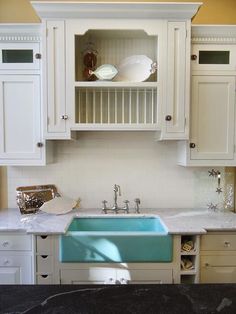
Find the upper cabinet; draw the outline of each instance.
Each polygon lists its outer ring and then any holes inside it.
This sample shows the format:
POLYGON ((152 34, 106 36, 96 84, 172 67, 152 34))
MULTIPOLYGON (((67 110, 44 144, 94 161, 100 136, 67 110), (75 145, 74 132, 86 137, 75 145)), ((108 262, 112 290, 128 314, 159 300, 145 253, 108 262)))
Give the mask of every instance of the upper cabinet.
POLYGON ((179 142, 179 164, 187 166, 236 166, 235 143, 235 125, 236 121, 235 116, 235 110, 236 72, 236 28, 232 26, 195 26, 193 29, 191 63, 192 63, 191 80, 191 102, 190 141, 179 142))
POLYGON ((190 65, 190 20, 200 7, 198 3, 93 3, 41 1, 30 1, 43 22, 44 114, 44 134, 47 139, 61 139, 69 138, 72 130, 155 130, 159 139, 187 139, 189 127, 189 87, 190 65))
POLYGON ((41 47, 40 42, 41 38, 39 25, 6 25, 2 24, 0 28, 0 165, 44 165, 46 154, 42 131, 41 72, 41 47))

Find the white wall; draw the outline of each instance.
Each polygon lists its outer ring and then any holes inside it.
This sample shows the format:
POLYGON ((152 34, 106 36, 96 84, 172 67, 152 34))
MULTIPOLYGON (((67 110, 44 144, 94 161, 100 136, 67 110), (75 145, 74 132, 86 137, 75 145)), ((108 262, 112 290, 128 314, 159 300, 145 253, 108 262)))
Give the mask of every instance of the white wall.
POLYGON ((180 208, 205 207, 206 203, 215 197, 216 182, 209 178, 207 168, 185 168, 177 165, 177 145, 175 141, 163 142, 154 142, 154 132, 80 132, 77 141, 56 141, 55 146, 55 162, 45 167, 8 167, 8 196, 10 209, 16 207, 15 194, 16 187, 21 186, 54 183, 62 195, 74 198, 81 197, 83 208, 96 208, 101 206, 101 201, 106 198, 112 206, 113 198, 113 187, 115 183, 121 185, 122 195, 121 200, 130 199, 132 206, 134 197, 141 197, 142 207, 153 208, 180 208))

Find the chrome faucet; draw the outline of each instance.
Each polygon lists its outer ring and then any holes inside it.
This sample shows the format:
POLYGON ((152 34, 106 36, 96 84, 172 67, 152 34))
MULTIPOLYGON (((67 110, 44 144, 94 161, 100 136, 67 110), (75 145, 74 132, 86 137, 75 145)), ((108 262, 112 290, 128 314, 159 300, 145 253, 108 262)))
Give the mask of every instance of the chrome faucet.
POLYGON ((141 202, 139 198, 136 198, 134 199, 135 203, 135 213, 138 213, 139 215, 140 211, 140 204, 141 202))
POLYGON ((115 184, 114 187, 113 192, 114 190, 114 204, 112 208, 114 211, 118 211, 119 207, 118 209, 117 198, 117 193, 120 197, 121 195, 121 191, 120 186, 115 184))
POLYGON ((121 189, 119 185, 115 184, 113 189, 114 193, 114 203, 112 207, 110 208, 107 207, 107 201, 105 200, 102 201, 103 206, 102 207, 102 212, 106 213, 105 214, 109 211, 112 211, 116 213, 116 215, 119 211, 123 211, 127 213, 128 215, 129 211, 129 201, 127 200, 124 201, 124 205, 125 204, 123 208, 120 208, 118 205, 118 196, 121 196, 121 189))

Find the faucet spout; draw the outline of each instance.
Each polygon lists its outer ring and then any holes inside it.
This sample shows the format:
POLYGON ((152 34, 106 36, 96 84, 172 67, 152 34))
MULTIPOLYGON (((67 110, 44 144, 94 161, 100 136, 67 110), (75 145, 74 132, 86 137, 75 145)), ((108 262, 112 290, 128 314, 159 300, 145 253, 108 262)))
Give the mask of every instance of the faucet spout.
POLYGON ((114 190, 114 204, 112 208, 112 209, 116 211, 118 210, 118 205, 117 200, 118 196, 117 198, 118 195, 121 196, 121 190, 119 185, 115 184, 114 187, 113 192, 114 190))

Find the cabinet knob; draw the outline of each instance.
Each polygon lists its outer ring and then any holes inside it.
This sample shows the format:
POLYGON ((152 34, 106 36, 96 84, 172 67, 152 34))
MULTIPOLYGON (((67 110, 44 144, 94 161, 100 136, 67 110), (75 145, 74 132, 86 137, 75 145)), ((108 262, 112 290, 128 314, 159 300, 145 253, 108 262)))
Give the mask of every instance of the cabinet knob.
POLYGON ((196 144, 194 143, 190 143, 189 147, 190 145, 190 148, 195 148, 196 146, 196 144))
POLYGON ((225 241, 224 243, 224 247, 230 247, 230 242, 229 241, 225 241))
POLYGON ((35 56, 36 59, 41 59, 42 55, 40 53, 36 53, 35 56))
POLYGON ((211 265, 209 263, 205 263, 205 267, 209 267, 211 265))
POLYGON ((68 119, 68 115, 62 115, 61 118, 63 120, 67 120, 68 119))
POLYGON ((7 258, 6 261, 5 259, 3 263, 5 266, 10 264, 10 262, 7 258))
POLYGON ((38 146, 39 148, 43 147, 43 143, 42 142, 38 142, 37 144, 37 148, 38 146))
POLYGON ((4 241, 2 244, 3 247, 8 247, 10 243, 8 241, 4 241))
POLYGON ((170 115, 166 115, 165 120, 167 121, 171 121, 172 120, 172 116, 170 115))
POLYGON ((121 284, 128 284, 128 280, 124 278, 121 278, 120 281, 121 284))
POLYGON ((191 55, 191 60, 197 60, 197 55, 191 55))

